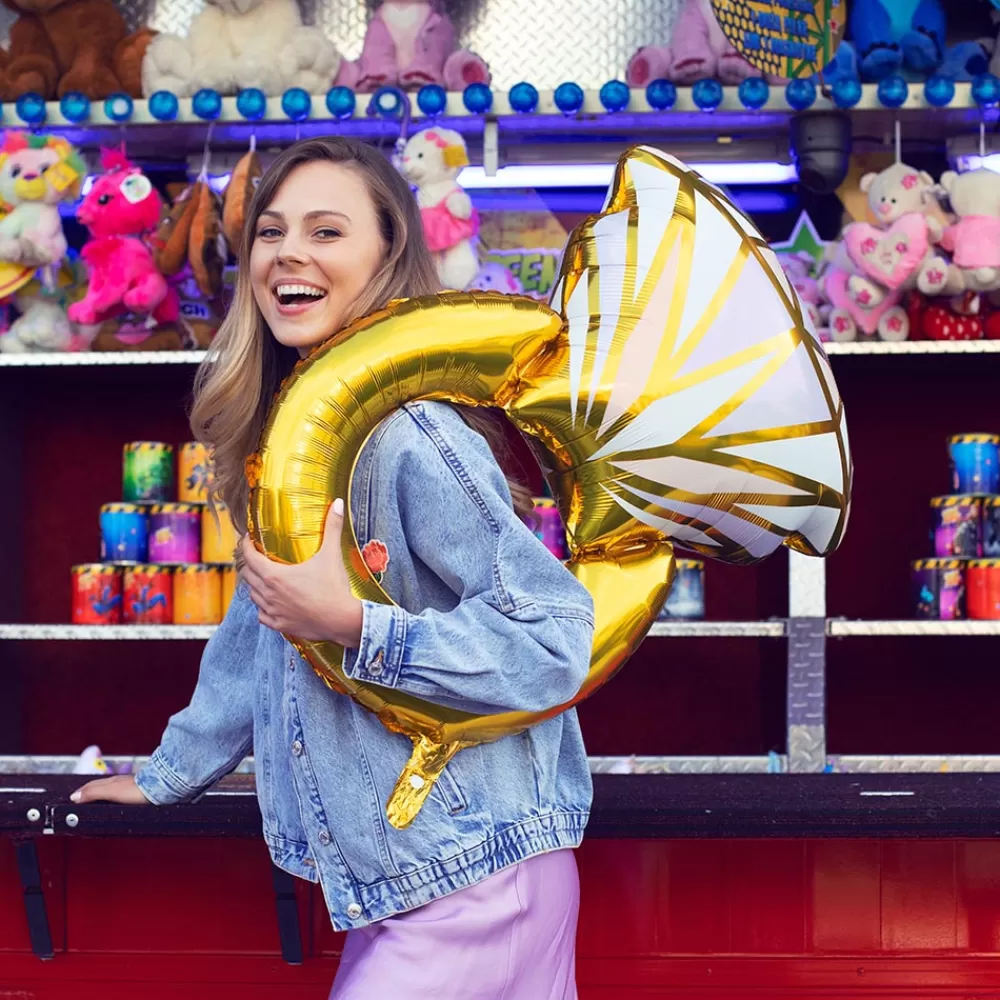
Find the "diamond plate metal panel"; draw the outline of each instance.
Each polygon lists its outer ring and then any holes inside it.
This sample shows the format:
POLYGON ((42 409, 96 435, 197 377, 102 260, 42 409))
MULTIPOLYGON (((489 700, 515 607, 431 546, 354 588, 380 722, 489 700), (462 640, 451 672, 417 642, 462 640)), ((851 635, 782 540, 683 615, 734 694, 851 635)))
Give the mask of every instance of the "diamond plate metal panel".
POLYGON ((752 757, 644 757, 640 756, 626 757, 589 757, 589 763, 591 774, 670 774, 683 775, 784 773, 787 769, 787 759, 781 755, 771 754, 770 756, 752 757))
POLYGON ((1000 757, 983 755, 889 756, 835 755, 828 758, 829 769, 837 773, 921 773, 1000 773, 1000 757))
POLYGON ((791 773, 823 772, 826 767, 826 735, 824 726, 790 725, 788 732, 788 768, 791 773))
MULTIPOLYGON (((681 0, 606 0, 582 5, 574 0, 445 0, 444 6, 455 24, 461 44, 477 52, 490 64, 495 86, 505 89, 525 78, 541 89, 550 89, 570 79, 585 87, 598 87, 612 78, 622 78, 628 60, 640 45, 667 43, 681 0)), ((348 59, 359 56, 370 14, 377 6, 376 0, 299 0, 305 23, 320 25, 348 59)), ((116 0, 131 30, 146 24, 159 31, 184 34, 196 14, 204 7, 204 0, 116 0)), ((0 7, 0 41, 6 44, 15 14, 0 7)))

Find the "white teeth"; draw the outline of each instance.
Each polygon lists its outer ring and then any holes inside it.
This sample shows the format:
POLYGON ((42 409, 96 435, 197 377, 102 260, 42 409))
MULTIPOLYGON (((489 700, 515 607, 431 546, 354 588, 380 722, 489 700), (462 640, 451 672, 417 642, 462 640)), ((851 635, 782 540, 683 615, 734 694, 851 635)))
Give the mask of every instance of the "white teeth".
POLYGON ((297 284, 284 284, 276 286, 275 293, 280 296, 299 295, 305 295, 315 297, 321 297, 326 294, 323 290, 312 286, 297 284))

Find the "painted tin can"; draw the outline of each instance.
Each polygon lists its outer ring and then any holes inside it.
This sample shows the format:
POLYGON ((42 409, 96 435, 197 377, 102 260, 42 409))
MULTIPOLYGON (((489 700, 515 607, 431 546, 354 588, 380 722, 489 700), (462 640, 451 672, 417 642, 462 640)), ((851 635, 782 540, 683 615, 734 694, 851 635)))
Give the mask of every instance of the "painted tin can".
POLYGON ((173 565, 200 563, 201 522, 201 506, 187 504, 163 504, 150 507, 149 522, 148 562, 173 565))
POLYGON ((235 566, 227 566, 222 569, 222 615, 225 616, 233 599, 238 579, 238 575, 235 566))
POLYGON ((174 454, 173 446, 162 442, 132 442, 123 447, 123 497, 126 502, 137 503, 161 503, 173 500, 174 486, 173 464, 174 454))
POLYGON ((948 438, 948 447, 952 479, 952 489, 954 493, 980 493, 991 494, 1000 492, 1000 435, 986 434, 963 434, 948 438))
POLYGON ((978 558, 983 556, 982 535, 982 503, 979 497, 955 495, 932 498, 930 502, 932 517, 932 530, 934 553, 937 558, 978 558))
POLYGON ((967 612, 970 619, 989 620, 1000 620, 1000 559, 982 559, 969 561, 966 571, 967 612))
POLYGON ((554 500, 546 498, 538 498, 534 499, 535 534, 551 553, 561 560, 567 559, 569 555, 565 531, 558 508, 554 500))
POLYGON ((116 567, 104 564, 83 564, 72 567, 71 573, 72 603, 71 621, 75 625, 102 625, 119 624, 122 619, 122 590, 121 571, 116 567))
POLYGON ((145 508, 133 504, 114 503, 103 505, 100 509, 101 561, 122 564, 133 564, 144 563, 147 558, 147 518, 145 508))
POLYGON ((215 503, 215 513, 206 506, 202 508, 201 519, 201 561, 206 564, 225 565, 234 563, 237 540, 236 531, 227 507, 223 504, 215 503))
POLYGON ((198 564, 175 567, 173 574, 173 619, 175 624, 194 625, 207 625, 218 624, 222 618, 222 574, 219 567, 198 564))
POLYGON ((173 623, 173 585, 171 568, 163 566, 146 564, 126 567, 123 572, 123 622, 135 624, 166 625, 173 623))
POLYGON ((702 620, 705 614, 704 563, 698 560, 678 559, 676 563, 676 575, 665 603, 657 617, 657 621, 684 620, 702 620))
POLYGON ((965 618, 966 595, 965 590, 965 561, 957 559, 926 559, 913 561, 911 577, 916 618, 927 619, 952 620, 965 618))
POLYGON ((207 489, 209 478, 209 462, 205 446, 199 442, 187 442, 182 445, 178 454, 178 472, 177 495, 179 502, 199 504, 207 502, 207 489))
POLYGON ((985 558, 1000 558, 1000 496, 989 496, 982 498, 982 553, 985 558))

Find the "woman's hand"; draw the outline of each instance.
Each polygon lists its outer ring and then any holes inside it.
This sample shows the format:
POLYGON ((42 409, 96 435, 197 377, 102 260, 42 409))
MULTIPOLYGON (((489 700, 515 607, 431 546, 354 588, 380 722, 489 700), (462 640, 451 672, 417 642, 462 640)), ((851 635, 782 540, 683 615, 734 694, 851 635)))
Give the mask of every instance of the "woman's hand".
POLYGON ((341 544, 344 510, 343 500, 336 499, 329 510, 321 546, 315 556, 303 563, 291 565, 274 562, 255 548, 248 536, 243 539, 242 548, 244 560, 243 578, 249 587, 252 600, 258 608, 260 622, 275 630, 305 641, 331 641, 348 648, 356 648, 360 645, 363 619, 362 603, 352 594, 347 572, 342 559, 341 544))
POLYGON ((118 775, 92 781, 84 785, 70 796, 71 802, 82 803, 104 801, 130 805, 149 804, 149 801, 137 786, 133 775, 118 775))

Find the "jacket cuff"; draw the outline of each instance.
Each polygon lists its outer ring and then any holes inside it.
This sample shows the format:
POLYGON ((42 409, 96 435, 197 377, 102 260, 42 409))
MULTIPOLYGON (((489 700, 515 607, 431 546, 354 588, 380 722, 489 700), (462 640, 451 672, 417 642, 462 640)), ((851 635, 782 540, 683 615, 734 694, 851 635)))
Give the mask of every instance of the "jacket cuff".
POLYGON ((363 613, 362 635, 359 647, 355 650, 345 650, 344 672, 353 680, 392 687, 397 684, 402 663, 406 636, 406 612, 398 606, 362 601, 363 613))
POLYGON ((171 805, 189 801, 197 795, 200 789, 191 788, 165 761, 159 747, 134 777, 135 783, 144 796, 154 805, 171 805))

